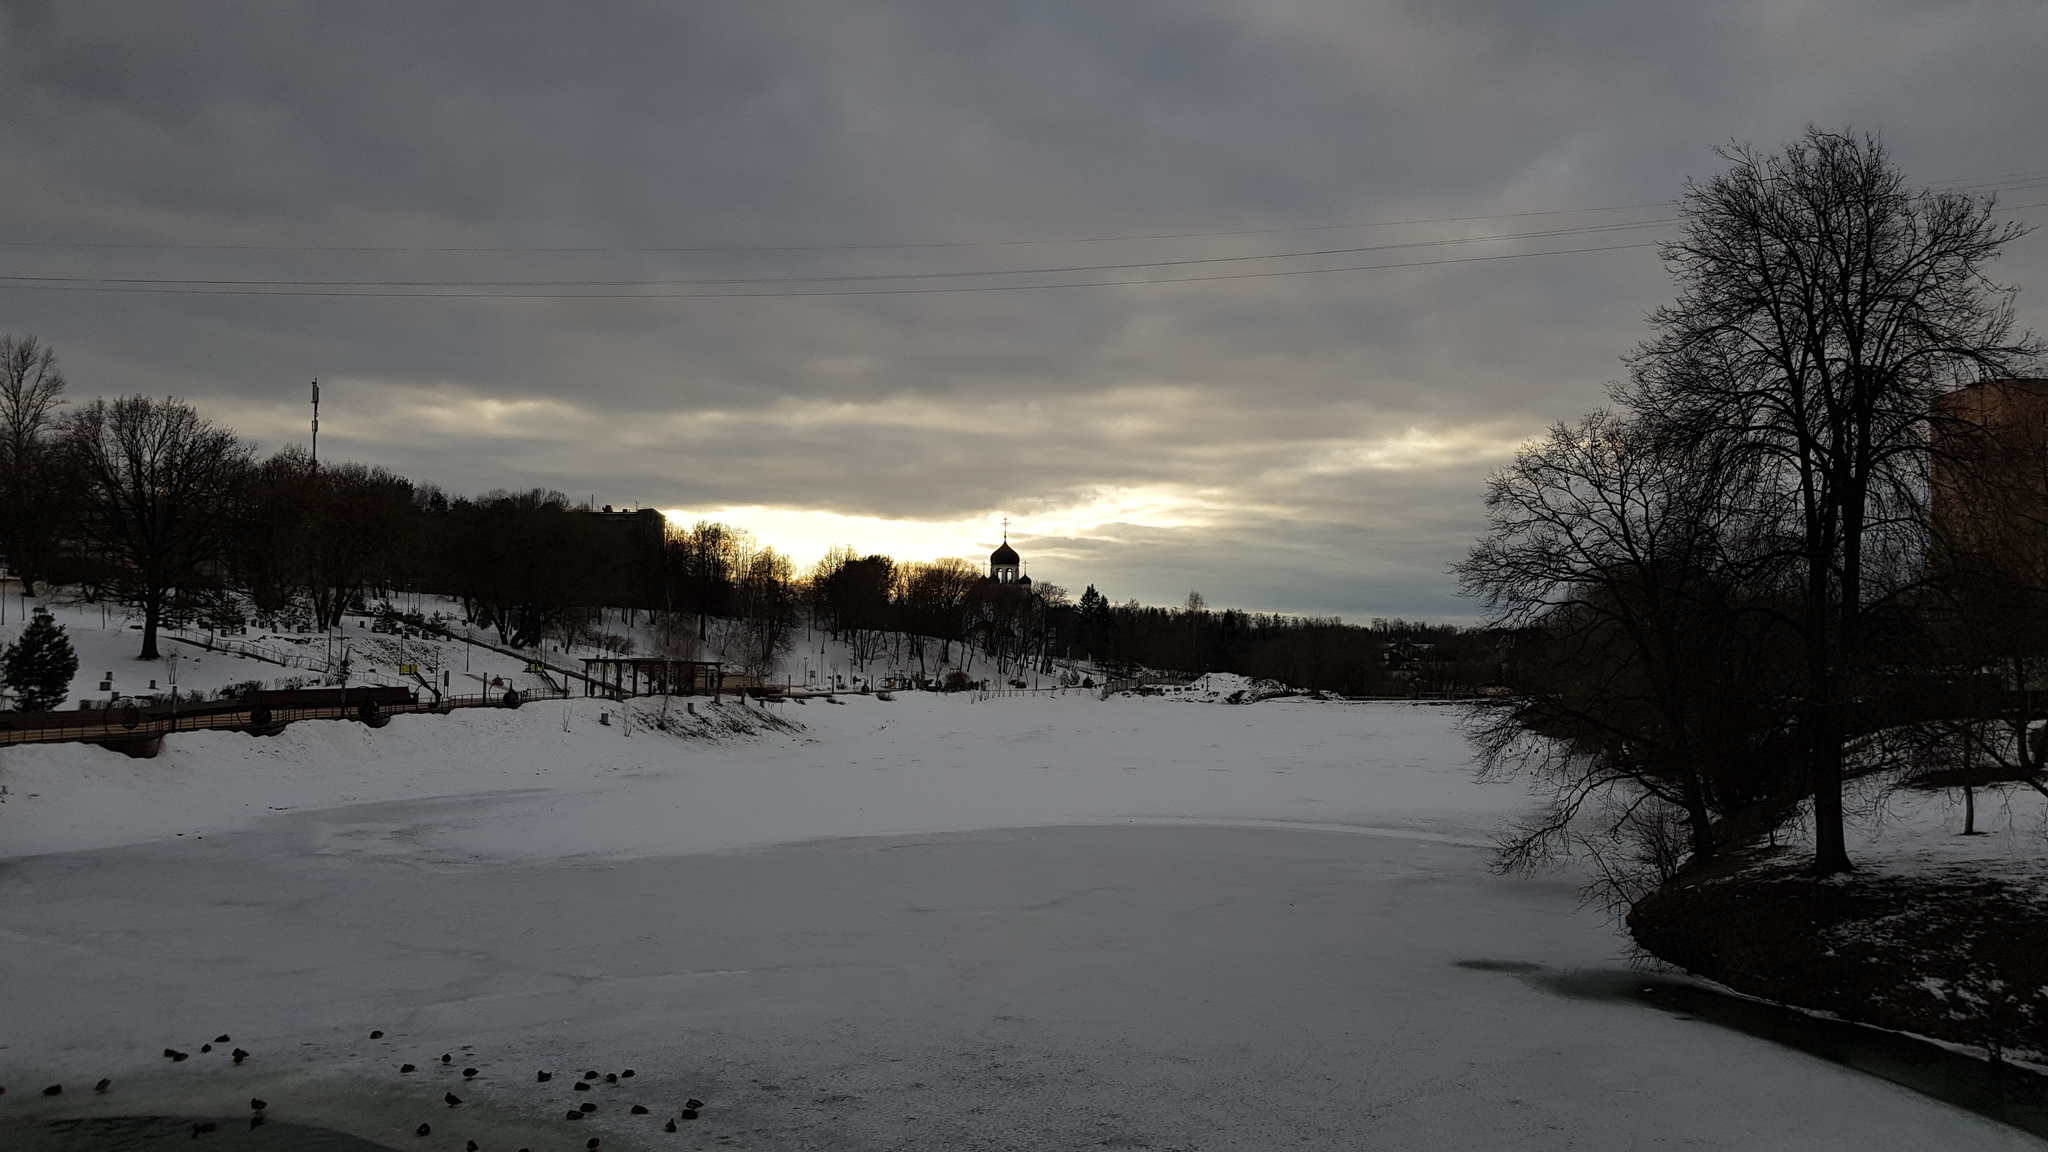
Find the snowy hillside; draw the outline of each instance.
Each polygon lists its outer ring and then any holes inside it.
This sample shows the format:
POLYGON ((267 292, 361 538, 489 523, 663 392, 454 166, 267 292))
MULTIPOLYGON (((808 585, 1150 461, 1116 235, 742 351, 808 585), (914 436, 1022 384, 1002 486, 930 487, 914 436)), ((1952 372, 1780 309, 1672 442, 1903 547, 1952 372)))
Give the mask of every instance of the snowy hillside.
MULTIPOLYGON (((140 661, 141 623, 117 605, 83 602, 65 594, 28 599, 8 594, 0 644, 16 639, 29 612, 45 609, 63 626, 81 661, 64 708, 116 698, 163 698, 175 682, 181 696, 208 695, 253 681, 270 688, 339 683, 419 687, 422 679, 455 694, 472 694, 502 687, 541 689, 549 684, 525 669, 533 657, 575 671, 584 659, 628 654, 720 661, 733 673, 748 666, 740 622, 715 618, 684 628, 665 642, 644 612, 633 616, 614 610, 570 645, 554 640, 539 650, 505 650, 494 631, 465 624, 459 603, 434 597, 407 597, 391 607, 400 619, 374 613, 352 615, 333 632, 255 626, 226 637, 205 629, 167 630, 159 636, 160 660, 140 661), (415 627, 402 623, 405 615, 435 626, 415 627), (399 674, 406 665, 417 669, 417 676, 399 674)), ((855 646, 826 632, 799 629, 789 648, 763 670, 768 684, 819 688, 879 688, 917 678, 940 683, 950 671, 974 679, 1037 688, 1058 686, 1063 674, 996 665, 973 646, 885 634, 855 646)), ((1091 667, 1064 676, 1074 682, 1091 667)))

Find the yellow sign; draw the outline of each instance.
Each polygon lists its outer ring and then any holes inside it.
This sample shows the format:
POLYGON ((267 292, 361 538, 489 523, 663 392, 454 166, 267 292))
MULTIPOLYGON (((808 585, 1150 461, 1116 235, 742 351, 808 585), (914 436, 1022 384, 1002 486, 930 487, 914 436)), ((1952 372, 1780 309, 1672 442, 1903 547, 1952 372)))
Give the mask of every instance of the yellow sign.
POLYGON ((400 675, 418 675, 418 665, 409 663, 400 665, 398 670, 400 675))
POLYGON ((540 673, 545 671, 544 665, 537 661, 529 661, 524 668, 527 673, 540 673))

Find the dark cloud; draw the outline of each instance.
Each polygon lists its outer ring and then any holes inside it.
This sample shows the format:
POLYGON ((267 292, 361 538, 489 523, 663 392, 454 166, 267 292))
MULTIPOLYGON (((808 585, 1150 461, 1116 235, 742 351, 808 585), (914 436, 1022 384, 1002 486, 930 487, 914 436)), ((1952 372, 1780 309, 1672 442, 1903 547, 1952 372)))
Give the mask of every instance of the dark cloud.
MULTIPOLYGON (((1779 144, 1812 123, 1880 130, 1910 173, 1927 182, 2042 169, 2048 10, 2036 2, 1653 5, 1614 3, 934 3, 608 5, 10 4, 0 47, 0 239, 215 247, 4 247, 12 276, 325 281, 752 281, 682 292, 968 287, 1390 264, 1648 242, 1658 228, 1234 263, 980 279, 762 281, 1156 262, 1460 240, 1511 232, 1648 220, 1731 139, 1779 144), (1069 243, 994 242, 1221 232, 1619 206, 1648 208, 1391 227, 1069 243)), ((1009 512, 1039 576, 1160 602, 1199 587, 1213 602, 1354 615, 1463 613, 1445 573, 1476 527, 1479 480, 1521 438, 1594 405, 1667 285, 1651 249, 1628 249, 1430 266, 1141 286, 733 299, 429 299, 0 290, 0 328, 51 340, 81 392, 178 392, 271 447, 301 434, 306 379, 321 376, 329 399, 324 445, 461 490, 532 485, 693 510, 763 507, 832 513, 816 534, 923 522, 959 526, 965 555, 1009 512)), ((2048 257, 2038 236, 2016 246, 2002 267, 2037 329, 2048 257)))

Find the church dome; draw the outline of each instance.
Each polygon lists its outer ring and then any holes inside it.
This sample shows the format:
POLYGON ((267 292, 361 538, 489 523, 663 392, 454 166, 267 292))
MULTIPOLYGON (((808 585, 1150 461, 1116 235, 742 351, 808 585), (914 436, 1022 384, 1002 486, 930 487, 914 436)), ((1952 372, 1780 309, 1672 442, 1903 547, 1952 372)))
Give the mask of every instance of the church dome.
POLYGON ((990 561, 991 565, 1002 566, 1017 566, 1020 562, 1020 558, 1017 552, 1005 541, 991 554, 990 561))

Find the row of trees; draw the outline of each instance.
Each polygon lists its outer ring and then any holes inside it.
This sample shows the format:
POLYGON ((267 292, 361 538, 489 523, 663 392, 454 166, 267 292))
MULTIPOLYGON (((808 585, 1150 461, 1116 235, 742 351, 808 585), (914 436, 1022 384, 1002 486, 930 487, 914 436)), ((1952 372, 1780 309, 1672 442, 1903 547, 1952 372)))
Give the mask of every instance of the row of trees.
POLYGON ((168 621, 238 626, 245 604, 267 621, 299 620, 316 627, 334 626, 369 595, 411 589, 460 597, 471 619, 521 647, 578 624, 595 608, 688 610, 779 620, 784 635, 798 603, 789 561, 718 525, 672 535, 658 514, 594 514, 546 490, 458 499, 380 468, 350 462, 318 464, 297 446, 260 459, 251 446, 179 401, 138 396, 95 400, 66 412, 63 377, 53 353, 33 338, 0 338, 0 549, 29 594, 44 582, 80 586, 88 596, 132 604, 143 617, 142 657, 156 658, 158 631, 168 621))
POLYGON ((1196 592, 1179 609, 1112 602, 1090 584, 1076 601, 1056 584, 1004 585, 986 579, 963 560, 900 564, 883 555, 859 556, 847 549, 829 555, 816 566, 808 583, 814 620, 846 637, 857 662, 894 636, 910 636, 915 659, 924 660, 923 639, 937 640, 939 662, 949 661, 952 645, 968 643, 994 661, 999 673, 1013 666, 1051 671, 1055 658, 1081 658, 1112 667, 1231 672, 1351 695, 1470 695, 1497 676, 1499 633, 1380 619, 1362 628, 1339 619, 1211 610, 1196 592))
POLYGON ((177 400, 137 397, 92 401, 68 412, 56 357, 33 338, 0 340, 0 549, 30 591, 45 581, 82 587, 89 596, 132 604, 143 617, 142 656, 154 659, 165 622, 239 626, 248 607, 266 624, 340 625, 344 613, 397 592, 441 593, 460 599, 469 619, 518 647, 594 638, 594 620, 607 609, 653 619, 668 655, 695 656, 717 626, 719 647, 754 671, 766 671, 807 623, 843 637, 859 665, 902 643, 923 672, 986 658, 1000 676, 1073 658, 1169 670, 1234 672, 1350 694, 1466 693, 1493 676, 1497 661, 1493 635, 1390 621, 1364 628, 1329 619, 1212 611, 1195 594, 1179 609, 1113 603, 1090 586, 1076 601, 1057 585, 998 585, 965 561, 904 562, 841 548, 800 577, 787 558, 723 523, 670 526, 659 513, 589 510, 545 489, 456 498, 386 470, 351 462, 317 462, 295 445, 266 456, 177 400))
MULTIPOLYGON (((1986 521, 1957 495, 1984 454, 1954 450, 1983 429, 1937 399, 1965 385, 2026 370, 2041 347, 2015 331, 2011 292, 1986 279, 1985 266, 2022 230, 1995 219, 1993 201, 1909 188, 1876 139, 1815 131, 1778 154, 1731 148, 1729 171, 1686 189, 1682 237, 1664 251, 1680 295, 1650 316, 1655 334, 1635 351, 1613 405, 1524 449, 1488 488, 1489 528, 1459 573, 1512 638, 1501 694, 1474 711, 1473 732, 1489 770, 1530 773, 1552 785, 1552 801, 1507 847, 1509 866, 1577 845, 1609 865, 1615 895, 1627 900, 1680 866, 1810 816, 1818 873, 1848 871, 1843 798, 1849 781, 1968 768, 1988 756, 2039 761, 2011 692, 2030 686, 2006 656, 2043 649, 2045 598, 1985 597, 2025 579, 1992 548, 1988 579, 1966 580, 1962 526, 1986 521)), ((2043 438, 2030 426, 2038 487, 2043 438)))

